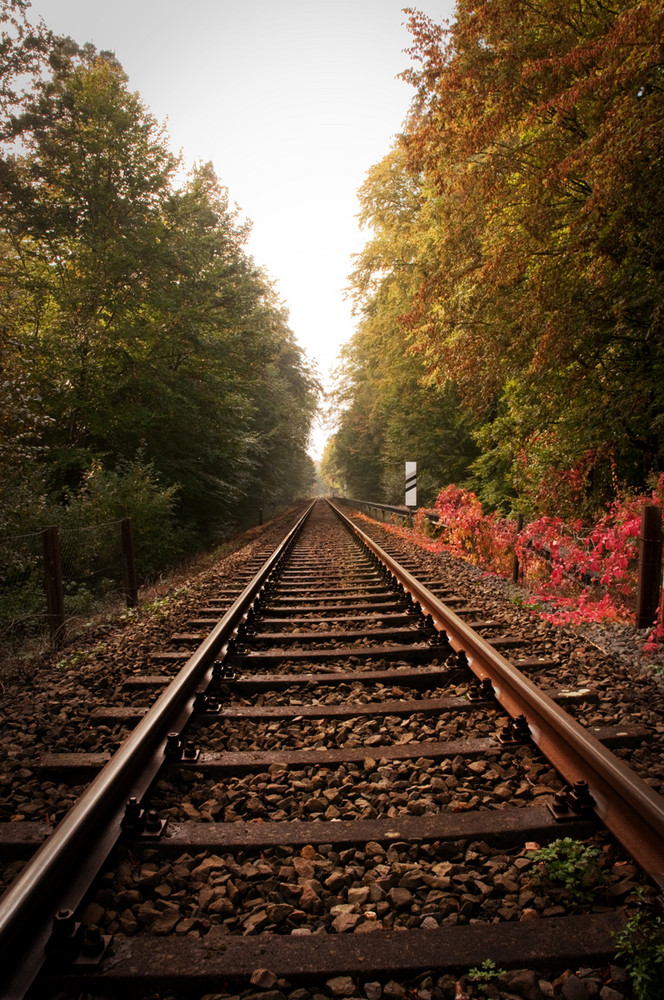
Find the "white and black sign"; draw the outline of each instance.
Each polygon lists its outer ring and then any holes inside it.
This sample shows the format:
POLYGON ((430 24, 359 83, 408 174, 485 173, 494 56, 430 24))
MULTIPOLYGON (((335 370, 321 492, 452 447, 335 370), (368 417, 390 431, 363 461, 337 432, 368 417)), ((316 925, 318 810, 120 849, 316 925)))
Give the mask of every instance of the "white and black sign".
POLYGON ((406 489, 405 487, 405 505, 417 507, 417 462, 407 462, 405 464, 406 489))

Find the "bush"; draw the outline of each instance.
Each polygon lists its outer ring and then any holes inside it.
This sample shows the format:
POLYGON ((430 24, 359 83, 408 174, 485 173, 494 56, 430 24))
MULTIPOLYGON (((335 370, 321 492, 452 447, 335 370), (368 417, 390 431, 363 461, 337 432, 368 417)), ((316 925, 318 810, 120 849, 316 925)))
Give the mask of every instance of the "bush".
POLYGON ((132 518, 136 552, 137 571, 142 579, 151 577, 173 563, 182 555, 184 543, 183 532, 176 530, 174 512, 179 487, 161 485, 153 465, 139 458, 135 460, 121 463, 113 470, 106 469, 99 463, 95 463, 85 475, 82 484, 75 493, 71 492, 66 495, 66 504, 59 526, 64 530, 121 520, 126 517, 132 518))

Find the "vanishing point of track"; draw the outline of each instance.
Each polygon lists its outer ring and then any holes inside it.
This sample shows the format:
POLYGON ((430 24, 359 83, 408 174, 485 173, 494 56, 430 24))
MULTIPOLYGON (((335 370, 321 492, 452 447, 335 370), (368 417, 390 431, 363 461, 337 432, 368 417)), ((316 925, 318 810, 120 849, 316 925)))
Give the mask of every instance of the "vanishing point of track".
POLYGON ((0 901, 0 956, 11 977, 6 997, 48 997, 62 991, 144 996, 164 988, 184 994, 246 983, 257 971, 306 985, 345 974, 365 980, 465 970, 490 958, 505 967, 559 968, 608 960, 621 913, 607 906, 579 914, 558 905, 538 908, 538 894, 518 889, 519 873, 529 869, 525 846, 562 837, 592 838, 602 823, 610 832, 612 858, 622 850, 660 887, 664 870, 664 802, 605 747, 627 735, 611 729, 590 734, 464 621, 328 502, 315 502, 227 611, 222 598, 197 613, 192 633, 172 637, 177 649, 154 652, 155 675, 133 678, 137 692, 163 691, 151 707, 106 708, 106 717, 123 718, 131 733, 116 753, 76 754, 49 763, 61 775, 97 775, 0 901), (96 905, 101 923, 89 924, 96 905))

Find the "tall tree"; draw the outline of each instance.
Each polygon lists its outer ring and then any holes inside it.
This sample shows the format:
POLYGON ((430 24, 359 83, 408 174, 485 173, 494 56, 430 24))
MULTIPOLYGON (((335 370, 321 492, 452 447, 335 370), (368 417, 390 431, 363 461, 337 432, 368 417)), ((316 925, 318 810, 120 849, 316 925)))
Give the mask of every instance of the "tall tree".
POLYGON ((197 166, 183 187, 175 187, 177 162, 162 131, 127 84, 126 76, 112 55, 61 44, 52 76, 39 82, 34 93, 13 120, 13 133, 21 136, 22 150, 6 154, 1 179, 1 228, 8 251, 3 264, 0 308, 29 363, 32 390, 49 422, 44 434, 44 464, 52 486, 70 498, 92 467, 131 468, 138 477, 137 461, 145 460, 149 480, 177 487, 180 519, 209 534, 238 510, 261 469, 266 475, 278 449, 257 445, 257 435, 287 433, 299 460, 305 453, 314 390, 268 283, 243 248, 247 234, 210 164, 197 166), (272 411, 266 405, 266 372, 272 364, 283 378, 274 390, 272 411))
POLYGON ((0 0, 0 135, 3 139, 12 132, 11 117, 20 105, 24 93, 30 82, 41 75, 50 55, 55 60, 55 39, 42 23, 35 26, 29 22, 27 15, 30 5, 29 0, 0 0))
MULTIPOLYGON (((41 512, 44 507, 44 486, 36 464, 41 454, 41 436, 48 423, 41 412, 40 399, 30 381, 22 344, 17 336, 27 304, 14 280, 16 250, 5 232, 0 232, 0 385, 0 535, 26 528, 21 514, 28 508, 41 512)), ((0 0, 0 141, 11 143, 16 134, 14 118, 20 109, 25 93, 41 76, 48 64, 48 55, 54 55, 54 40, 43 24, 34 27, 27 18, 28 0, 0 0)), ((3 189, 7 165, 6 157, 0 151, 0 193, 3 189)))
POLYGON ((503 450, 497 465, 533 507, 550 502, 544 489, 553 472, 587 464, 588 454, 595 456, 595 485, 607 486, 609 463, 627 482, 640 483, 650 469, 661 469, 664 459, 661 416, 664 391, 662 303, 664 216, 659 206, 664 167, 660 135, 663 106, 664 9, 661 3, 622 0, 609 6, 599 2, 499 0, 492 4, 460 0, 455 24, 447 32, 419 13, 410 11, 415 67, 407 74, 418 93, 402 139, 412 173, 424 177, 437 226, 436 255, 415 296, 407 324, 432 374, 459 380, 463 399, 489 422, 483 444, 503 450), (503 445, 506 434, 514 445, 508 456, 503 445))
POLYGON ((427 273, 427 258, 433 247, 430 213, 422 184, 406 172, 403 152, 397 147, 371 170, 360 192, 361 222, 371 230, 371 237, 357 259, 351 281, 360 322, 347 350, 338 380, 337 405, 341 412, 335 446, 335 459, 354 493, 395 503, 403 501, 405 460, 418 461, 418 495, 421 502, 431 502, 442 485, 465 477, 474 449, 469 436, 469 422, 459 408, 454 383, 428 379, 423 361, 413 350, 413 341, 404 331, 401 317, 409 310, 414 294, 427 273))
POLYGON ((152 119, 145 114, 136 96, 128 92, 121 68, 102 58, 56 73, 24 112, 20 126, 26 153, 9 161, 6 179, 5 228, 13 247, 14 282, 31 303, 23 334, 33 359, 35 380, 48 403, 53 423, 50 445, 58 451, 66 483, 89 454, 103 449, 108 433, 108 390, 121 380, 127 357, 142 338, 137 322, 163 230, 159 201, 176 165, 152 119))

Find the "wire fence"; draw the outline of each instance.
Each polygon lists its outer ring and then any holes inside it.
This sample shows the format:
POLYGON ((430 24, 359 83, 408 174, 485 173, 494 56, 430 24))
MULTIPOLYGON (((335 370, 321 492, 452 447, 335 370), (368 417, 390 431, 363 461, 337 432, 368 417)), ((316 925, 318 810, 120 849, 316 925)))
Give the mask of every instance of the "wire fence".
POLYGON ((41 533, 38 532, 0 539, 0 646, 12 645, 16 638, 38 635, 47 628, 42 544, 41 533))
POLYGON ((54 626, 61 629, 65 622, 89 616, 114 597, 127 596, 126 550, 123 546, 123 520, 94 525, 61 529, 55 532, 60 586, 59 620, 54 623, 54 608, 48 587, 53 583, 53 569, 49 564, 48 533, 52 539, 54 529, 0 539, 0 650, 11 648, 27 640, 54 634, 54 626))
POLYGON ((121 538, 121 520, 104 524, 74 529, 61 529, 59 533, 63 580, 66 580, 65 593, 65 608, 74 612, 79 605, 85 608, 89 595, 106 594, 114 591, 121 592, 123 585, 123 568, 121 538))

